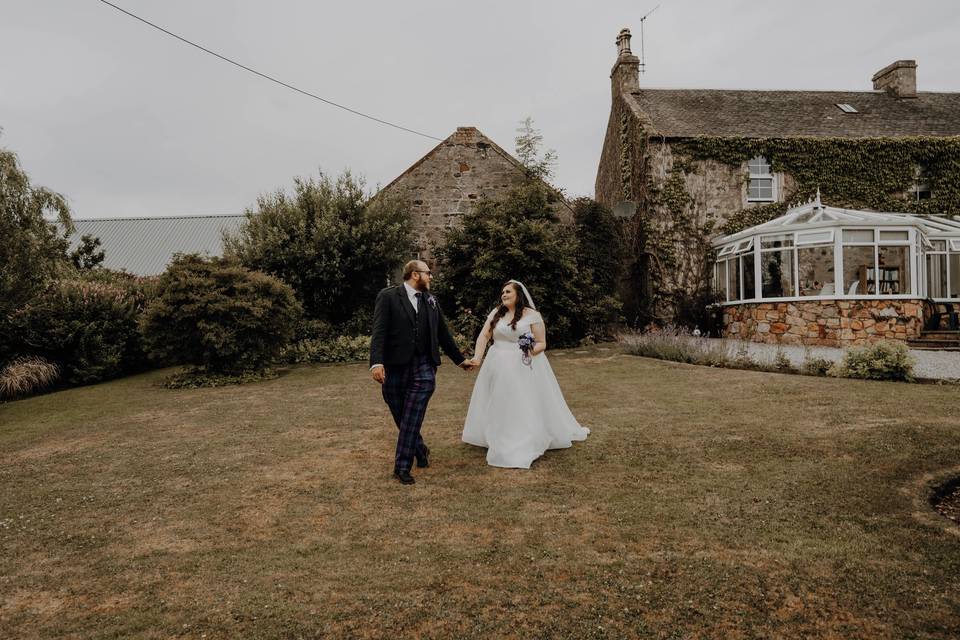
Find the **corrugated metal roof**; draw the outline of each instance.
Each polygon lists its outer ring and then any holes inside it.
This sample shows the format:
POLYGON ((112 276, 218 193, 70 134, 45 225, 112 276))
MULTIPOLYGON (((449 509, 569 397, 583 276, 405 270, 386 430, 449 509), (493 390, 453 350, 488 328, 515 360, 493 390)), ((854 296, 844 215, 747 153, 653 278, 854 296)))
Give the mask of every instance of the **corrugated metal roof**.
POLYGON ((208 215, 173 217, 81 219, 73 220, 77 231, 70 237, 71 251, 79 245, 82 236, 88 234, 101 239, 101 247, 105 254, 104 266, 111 269, 122 270, 138 275, 155 275, 163 272, 175 253, 205 253, 215 257, 223 254, 223 231, 235 232, 245 219, 245 215, 208 215))

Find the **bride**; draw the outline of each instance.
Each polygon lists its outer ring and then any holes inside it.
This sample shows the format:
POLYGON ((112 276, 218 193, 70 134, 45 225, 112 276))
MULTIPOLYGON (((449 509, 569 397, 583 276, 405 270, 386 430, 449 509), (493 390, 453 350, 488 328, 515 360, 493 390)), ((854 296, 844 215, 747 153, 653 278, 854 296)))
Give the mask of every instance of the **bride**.
POLYGON ((486 460, 489 465, 500 467, 527 468, 547 450, 570 447, 573 441, 585 440, 590 431, 579 424, 568 408, 554 374, 544 352, 546 348, 545 325, 524 285, 511 279, 502 289, 500 305, 490 313, 477 340, 472 366, 482 365, 475 384, 467 414, 462 439, 468 444, 488 448, 486 460), (527 358, 517 342, 526 334, 532 334, 534 343, 527 358), (492 337, 493 343, 484 361, 484 354, 492 337))

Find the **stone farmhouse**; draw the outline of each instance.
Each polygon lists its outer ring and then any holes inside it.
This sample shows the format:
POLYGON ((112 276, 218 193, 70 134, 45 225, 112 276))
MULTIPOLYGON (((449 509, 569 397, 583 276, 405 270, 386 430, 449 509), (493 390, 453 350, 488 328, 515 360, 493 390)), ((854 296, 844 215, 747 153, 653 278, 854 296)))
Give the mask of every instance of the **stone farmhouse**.
MULTIPOLYGON (((417 235, 417 257, 428 261, 432 260, 432 249, 442 238, 445 230, 456 224, 462 215, 472 210, 480 199, 498 199, 524 180, 529 179, 529 173, 522 163, 474 127, 458 127, 457 130, 382 189, 380 193, 398 194, 410 203, 417 235)), ((564 198, 559 197, 556 212, 562 220, 572 221, 572 210, 564 198)))
MULTIPOLYGON (((924 321, 950 317, 950 300, 960 303, 960 243, 950 239, 951 217, 960 215, 960 93, 918 92, 915 61, 899 60, 872 75, 872 90, 844 91, 661 89, 642 87, 639 80, 640 62, 631 50, 629 29, 622 30, 616 40, 617 56, 611 72, 612 103, 595 184, 595 198, 628 221, 635 249, 625 307, 630 318, 690 322, 689 309, 702 309, 718 299, 726 310, 724 332, 752 340, 823 344, 850 344, 888 337, 919 337, 924 321), (825 303, 835 318, 816 327, 821 317, 806 304, 813 298, 825 303), (882 331, 865 332, 862 321, 883 312, 882 331), (791 223, 756 234, 745 231, 783 217, 791 223), (810 235, 820 223, 833 229, 830 234, 810 235), (857 325, 840 307, 856 307, 857 325), (777 266, 770 266, 774 249, 782 250, 777 266), (925 299, 943 304, 919 311, 925 299), (806 252, 798 248, 805 242, 822 250, 806 252), (775 274, 783 274, 783 280, 765 288, 775 274), (885 296, 896 296, 894 303, 876 302, 885 296), (888 215, 881 220, 871 216, 872 211, 888 215), (909 221, 896 219, 897 214, 914 216, 909 221), (854 212, 847 227, 844 211, 854 212), (906 243, 923 245, 906 252, 906 243), (927 217, 942 219, 925 226, 927 217), (806 214, 796 207, 807 202, 806 214)), ((700 323, 720 314, 700 314, 700 323)))

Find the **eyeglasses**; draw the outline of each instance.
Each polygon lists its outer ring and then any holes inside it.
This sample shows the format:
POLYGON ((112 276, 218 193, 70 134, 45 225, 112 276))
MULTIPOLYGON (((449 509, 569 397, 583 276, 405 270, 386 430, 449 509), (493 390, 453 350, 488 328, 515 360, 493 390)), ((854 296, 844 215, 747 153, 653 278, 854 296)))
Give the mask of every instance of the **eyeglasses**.
POLYGON ((416 272, 420 273, 424 273, 432 277, 433 274, 431 270, 416 270, 416 272))

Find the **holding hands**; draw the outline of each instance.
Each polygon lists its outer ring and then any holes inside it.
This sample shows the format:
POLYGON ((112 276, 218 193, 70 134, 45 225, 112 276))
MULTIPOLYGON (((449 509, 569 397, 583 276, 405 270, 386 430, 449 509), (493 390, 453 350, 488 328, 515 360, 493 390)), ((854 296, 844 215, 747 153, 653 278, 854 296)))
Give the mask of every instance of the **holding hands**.
POLYGON ((480 363, 475 359, 468 359, 461 362, 458 366, 466 371, 471 371, 478 367, 480 363))

